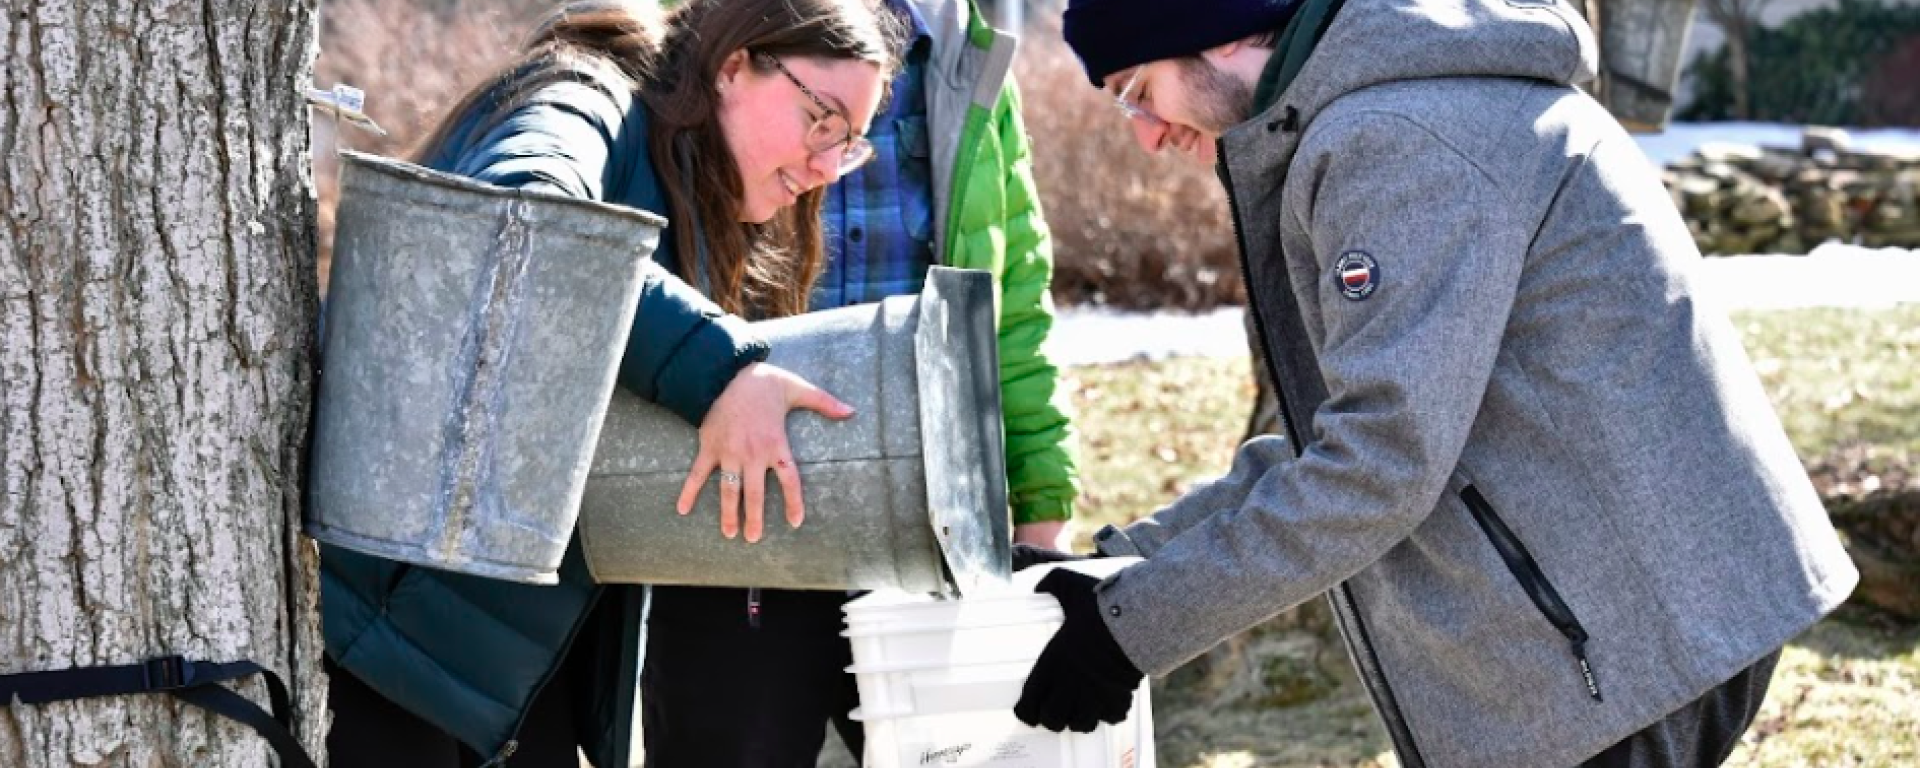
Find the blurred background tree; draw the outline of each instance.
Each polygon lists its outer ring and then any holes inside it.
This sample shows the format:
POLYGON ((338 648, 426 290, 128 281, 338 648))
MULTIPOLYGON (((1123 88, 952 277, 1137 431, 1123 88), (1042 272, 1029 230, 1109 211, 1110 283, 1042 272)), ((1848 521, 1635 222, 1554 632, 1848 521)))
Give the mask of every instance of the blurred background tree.
POLYGON ((1760 25, 1760 16, 1771 0, 1701 0, 1700 10, 1726 33, 1726 44, 1723 52, 1727 65, 1732 117, 1739 120, 1749 120, 1752 116, 1749 94, 1750 77, 1748 44, 1750 32, 1760 25))
MULTIPOLYGON (((1727 45, 1697 58, 1688 68, 1695 96, 1678 117, 1684 121, 1742 120, 1865 127, 1920 124, 1920 34, 1920 5, 1866 0, 1838 0, 1831 6, 1808 10, 1775 27, 1752 25, 1740 33, 1727 26, 1727 45)), ((1755 0, 1703 0, 1709 14, 1714 6, 1739 7, 1753 19, 1755 0)))

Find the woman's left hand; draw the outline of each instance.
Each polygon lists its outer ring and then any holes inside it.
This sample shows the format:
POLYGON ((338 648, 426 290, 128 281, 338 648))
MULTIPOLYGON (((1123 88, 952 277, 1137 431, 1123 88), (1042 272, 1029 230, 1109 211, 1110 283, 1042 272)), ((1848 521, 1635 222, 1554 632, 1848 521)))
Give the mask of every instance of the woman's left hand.
POLYGON ((710 473, 720 472, 720 525, 722 534, 729 539, 741 534, 741 513, 744 506, 746 540, 751 543, 762 539, 766 477, 771 471, 779 480, 786 507, 786 519, 791 527, 798 527, 804 519, 801 482, 789 446, 785 426, 787 412, 802 407, 836 420, 853 416, 853 408, 786 369, 757 362, 741 370, 714 403, 699 427, 700 448, 677 502, 678 514, 689 515, 710 473))

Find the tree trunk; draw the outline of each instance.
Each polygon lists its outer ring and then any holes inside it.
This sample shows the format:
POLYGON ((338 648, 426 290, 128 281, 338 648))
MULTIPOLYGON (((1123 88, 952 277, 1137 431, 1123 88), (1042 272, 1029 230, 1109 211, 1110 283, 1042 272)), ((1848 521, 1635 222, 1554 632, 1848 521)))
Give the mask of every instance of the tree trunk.
MULTIPOLYGON (((130 664, 170 654, 217 662, 251 659, 279 673, 293 689, 296 736, 320 759, 327 722, 318 625, 316 549, 300 535, 300 485, 312 375, 309 352, 316 303, 306 111, 297 87, 307 85, 314 52, 314 2, 0 0, 0 360, 0 673, 130 664)), ((0 708, 0 766, 29 768, 77 766, 264 766, 273 753, 253 731, 160 693, 0 708)), ((267 687, 255 676, 232 686, 264 708, 267 687)))
POLYGON ((1747 19, 1739 18, 1726 28, 1732 94, 1734 119, 1743 121, 1751 120, 1753 116, 1750 101, 1751 94, 1748 51, 1747 53, 1748 34, 1747 19))
POLYGON ((1724 33, 1728 60, 1733 118, 1739 120, 1752 120, 1749 47, 1751 30, 1762 24, 1764 10, 1771 0, 1703 0, 1701 10, 1724 33))

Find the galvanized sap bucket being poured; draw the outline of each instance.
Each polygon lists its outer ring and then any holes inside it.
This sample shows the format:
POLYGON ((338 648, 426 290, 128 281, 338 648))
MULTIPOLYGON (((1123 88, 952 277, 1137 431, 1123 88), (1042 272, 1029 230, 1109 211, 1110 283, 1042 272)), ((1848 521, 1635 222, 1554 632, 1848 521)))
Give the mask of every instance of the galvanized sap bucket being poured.
POLYGON ((637 304, 643 263, 656 247, 664 219, 626 208, 497 187, 387 159, 343 152, 341 191, 308 490, 307 533, 320 541, 399 561, 526 583, 551 584, 572 535, 583 485, 637 304))
POLYGON ((892 588, 953 595, 1008 576, 1010 544, 992 277, 984 272, 933 267, 922 294, 757 324, 772 345, 770 363, 793 371, 858 409, 855 417, 837 422, 807 411, 794 411, 787 420, 789 438, 802 480, 807 519, 798 530, 787 527, 779 482, 768 476, 765 537, 757 544, 723 538, 718 525, 717 480, 710 479, 693 515, 677 516, 674 504, 699 446, 696 430, 674 414, 623 392, 614 394, 582 503, 580 530, 588 567, 600 582, 822 589, 892 588))

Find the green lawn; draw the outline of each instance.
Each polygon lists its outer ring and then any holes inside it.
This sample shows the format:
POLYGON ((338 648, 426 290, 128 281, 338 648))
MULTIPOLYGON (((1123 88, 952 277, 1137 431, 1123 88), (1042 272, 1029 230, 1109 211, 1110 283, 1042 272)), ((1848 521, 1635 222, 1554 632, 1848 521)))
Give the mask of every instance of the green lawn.
MULTIPOLYGON (((1739 314, 1734 318, 1792 439, 1824 488, 1854 489, 1904 479, 1920 444, 1920 305, 1887 310, 1802 310, 1739 314)), ((1192 484, 1225 472, 1255 396, 1246 360, 1179 359, 1072 368, 1065 377, 1078 411, 1085 496, 1077 513, 1076 542, 1083 549, 1098 526, 1145 516, 1192 484)), ((1873 628, 1829 620, 1788 648, 1765 708, 1730 766, 1920 765, 1920 629, 1873 628)), ((1395 764, 1362 693, 1348 690, 1302 706, 1211 709, 1180 706, 1180 691, 1164 691, 1165 705, 1156 714, 1163 767, 1226 768, 1265 766, 1382 766, 1395 764)))

